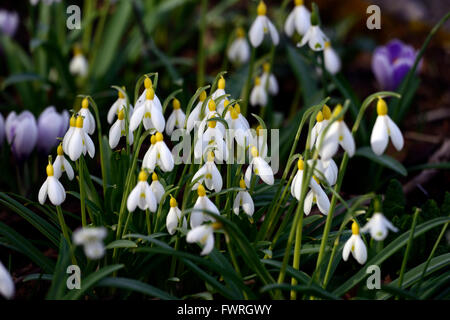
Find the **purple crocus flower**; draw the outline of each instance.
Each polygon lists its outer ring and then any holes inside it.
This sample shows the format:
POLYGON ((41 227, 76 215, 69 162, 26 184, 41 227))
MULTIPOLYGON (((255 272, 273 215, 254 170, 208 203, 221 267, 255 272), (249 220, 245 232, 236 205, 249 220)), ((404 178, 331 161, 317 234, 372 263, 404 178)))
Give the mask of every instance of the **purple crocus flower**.
POLYGON ((0 148, 3 144, 3 143, 5 135, 5 123, 4 118, 2 114, 0 114, 0 148))
POLYGON ((14 156, 18 161, 22 161, 28 158, 35 146, 38 138, 38 130, 35 118, 32 113, 28 111, 24 111, 18 115, 13 111, 7 116, 5 125, 7 142, 10 144, 14 156))
MULTIPOLYGON (((395 90, 412 67, 416 58, 417 53, 412 46, 408 45, 397 39, 393 39, 385 46, 380 46, 376 48, 372 58, 372 69, 374 74, 381 89, 386 90, 395 90)), ((421 63, 419 63, 417 71, 420 69, 421 63)))
POLYGON ((5 10, 0 10, 0 32, 5 34, 10 37, 12 37, 15 33, 17 29, 19 22, 19 17, 17 13, 15 12, 9 12, 5 10))
POLYGON ((37 150, 45 154, 46 154, 54 147, 58 144, 58 138, 62 138, 66 132, 68 128, 69 120, 69 114, 65 109, 61 114, 57 112, 54 106, 49 106, 42 112, 38 119, 38 133, 37 150))

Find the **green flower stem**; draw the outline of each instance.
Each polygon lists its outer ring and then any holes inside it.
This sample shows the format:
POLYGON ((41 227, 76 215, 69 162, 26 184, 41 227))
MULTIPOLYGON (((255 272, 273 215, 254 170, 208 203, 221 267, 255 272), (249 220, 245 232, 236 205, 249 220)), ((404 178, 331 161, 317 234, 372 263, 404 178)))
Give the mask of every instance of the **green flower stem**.
MULTIPOLYGON (((56 206, 56 209, 58 218, 61 228, 63 235, 69 247, 71 252, 73 252, 72 244, 70 238, 67 225, 66 225, 61 206, 56 206)), ((77 264, 76 261, 76 259, 74 255, 72 255, 72 262, 73 264, 77 264)))
MULTIPOLYGON (((271 245, 269 246, 269 250, 272 251, 275 247, 276 244, 278 240, 285 228, 288 222, 290 217, 293 212, 295 206, 295 202, 293 201, 292 201, 289 206, 286 214, 282 221, 282 222, 274 237, 273 238, 271 245)), ((264 259, 271 258, 268 254, 265 254, 264 259)))
POLYGON ((241 106, 241 112, 244 117, 246 116, 247 112, 249 98, 251 83, 252 79, 256 53, 256 49, 252 45, 251 55, 250 57, 249 68, 245 85, 241 94, 241 99, 243 100, 241 106))
MULTIPOLYGON (((171 265, 170 269, 169 278, 171 278, 175 276, 176 263, 177 261, 176 256, 173 256, 172 258, 171 265)), ((179 250, 180 242, 178 234, 177 234, 176 238, 175 245, 174 249, 177 251, 179 250)))
MULTIPOLYGON (((301 207, 299 201, 297 210, 296 215, 300 212, 299 216, 299 220, 297 224, 296 231, 296 235, 294 248, 294 252, 293 267, 295 270, 299 270, 300 260, 301 244, 302 240, 303 218, 304 217, 303 210, 303 204, 301 207)), ((290 295, 291 300, 296 300, 297 296, 297 291, 293 290, 291 290, 290 295)), ((296 278, 292 277, 291 281, 291 285, 294 286, 298 283, 296 278)))
MULTIPOLYGON (((327 217, 324 229, 316 265, 315 274, 315 280, 317 280, 320 275, 320 269, 321 265, 325 252, 326 245, 328 240, 328 236, 331 228, 333 216, 337 202, 337 195, 339 194, 343 179, 346 169, 348 163, 349 157, 347 152, 345 152, 339 169, 338 179, 334 189, 333 195, 331 200, 330 207, 327 217)), ((372 102, 379 97, 385 97, 390 96, 399 98, 401 96, 394 92, 383 91, 371 95, 364 100, 361 107, 354 124, 352 128, 352 137, 357 132, 362 119, 365 112, 372 102)))
POLYGON ((148 235, 151 235, 151 226, 150 217, 150 213, 148 209, 146 209, 146 219, 147 231, 148 235))
POLYGON ((404 275, 409 255, 412 245, 414 238, 414 234, 417 222, 417 219, 419 214, 421 210, 418 208, 416 208, 413 218, 413 220, 408 241, 405 254, 404 255, 400 271, 398 282, 398 286, 401 290, 402 287, 404 275))
MULTIPOLYGON (((228 238, 227 237, 226 241, 228 252, 229 252, 232 263, 238 276, 242 278, 242 276, 235 254, 228 238)), ((248 296, 245 290, 242 291, 245 300, 248 300, 248 296)), ((225 236, 228 237, 228 235, 225 236)))
POLYGON ((205 71, 205 43, 204 38, 205 40, 206 26, 206 20, 207 8, 208 0, 201 0, 201 8, 199 28, 198 56, 197 71, 197 87, 201 87, 204 83, 205 71))
POLYGON ((78 161, 79 182, 80 196, 81 217, 82 219, 82 226, 85 227, 87 226, 86 211, 85 202, 85 198, 84 177, 84 167, 82 163, 82 155, 78 161))

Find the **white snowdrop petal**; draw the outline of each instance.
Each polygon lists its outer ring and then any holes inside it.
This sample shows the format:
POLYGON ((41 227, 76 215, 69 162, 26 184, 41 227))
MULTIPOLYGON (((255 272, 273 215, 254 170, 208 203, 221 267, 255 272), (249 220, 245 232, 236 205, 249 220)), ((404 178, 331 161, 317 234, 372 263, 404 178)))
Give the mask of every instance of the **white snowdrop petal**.
POLYGON ((171 207, 168 213, 166 220, 166 227, 170 235, 173 235, 175 232, 178 225, 178 219, 177 214, 174 208, 171 207))
POLYGON ((353 254, 354 258, 359 262, 357 263, 363 264, 366 262, 367 258, 367 250, 365 245, 363 241, 359 235, 356 235, 354 239, 354 250, 353 254))
POLYGON ((84 251, 87 257, 92 260, 96 260, 101 258, 104 256, 105 250, 104 246, 102 242, 97 241, 95 242, 91 242, 84 245, 84 251))
POLYGON ((163 166, 161 169, 166 172, 172 171, 174 167, 174 160, 171 152, 165 144, 164 142, 158 142, 158 147, 161 160, 163 166))
POLYGON ((222 185, 223 183, 221 175, 214 163, 213 164, 211 170, 212 177, 212 181, 214 188, 214 189, 216 192, 220 192, 222 189, 222 185))
POLYGON ((145 192, 145 197, 147 204, 148 207, 151 212, 156 212, 157 208, 157 200, 148 183, 146 183, 145 192))
POLYGON ((48 178, 48 195, 49 199, 53 205, 58 206, 65 200, 65 191, 63 187, 57 179, 53 176, 48 178))
POLYGON ((43 205, 45 202, 47 197, 48 189, 48 177, 41 187, 39 191, 38 198, 40 204, 43 205))
POLYGON ((371 135, 371 147, 374 153, 378 155, 382 155, 385 150, 388 144, 388 140, 389 138, 388 134, 388 130, 386 121, 385 116, 378 116, 374 125, 371 135))
POLYGON ((241 191, 242 193, 242 206, 244 211, 247 215, 252 216, 254 212, 254 204, 253 200, 250 195, 247 191, 241 191))
POLYGON ((290 37, 294 34, 294 30, 295 26, 294 24, 295 14, 295 8, 288 16, 285 22, 284 26, 284 30, 286 34, 290 37))
POLYGON ((310 190, 306 196, 304 200, 304 213, 307 215, 309 215, 311 211, 314 195, 312 190, 310 190))
POLYGON ((214 246, 214 237, 213 233, 210 233, 207 237, 207 239, 202 251, 200 254, 203 255, 207 255, 213 250, 214 246))
POLYGON ((257 47, 262 43, 264 36, 264 28, 263 23, 264 17, 262 16, 258 16, 253 23, 249 31, 249 38, 251 43, 253 47, 257 47))
POLYGON ((129 212, 131 212, 135 211, 136 207, 137 207, 141 192, 140 191, 141 187, 137 185, 130 193, 127 200, 127 208, 129 212))
POLYGON ((277 30, 271 21, 267 18, 267 23, 269 31, 272 41, 274 45, 278 45, 279 41, 279 35, 277 30))
POLYGON ((129 128, 133 131, 137 129, 143 118, 145 112, 145 108, 143 106, 140 108, 136 108, 133 114, 130 119, 129 128))
POLYGON ((84 139, 86 147, 90 157, 93 158, 95 155, 95 146, 92 140, 89 135, 85 134, 84 135, 84 139))
POLYGON ((73 180, 74 176, 74 172, 72 167, 70 163, 63 157, 64 168, 69 179, 69 180, 73 180))
POLYGON ((237 194, 233 204, 233 211, 237 216, 239 213, 240 204, 242 196, 242 192, 240 190, 237 194))
POLYGON ((342 253, 343 260, 346 261, 347 261, 350 253, 353 246, 353 241, 354 239, 353 234, 347 241, 344 246, 342 253))
POLYGON ((349 157, 353 156, 355 152, 355 144, 354 139, 349 129, 343 121, 341 121, 340 126, 341 133, 342 137, 342 141, 340 141, 341 144, 344 150, 348 153, 349 157))
POLYGON ((81 155, 83 151, 83 140, 81 135, 82 133, 81 129, 77 128, 73 133, 68 144, 68 152, 69 156, 72 161, 76 161, 81 155))
POLYGON ((0 261, 0 294, 7 299, 12 299, 15 293, 15 286, 12 278, 9 272, 8 271, 0 261))
POLYGON ((324 137, 320 148, 319 153, 321 156, 322 160, 326 161, 333 157, 336 153, 338 148, 339 136, 339 131, 338 133, 339 125, 336 120, 331 126, 330 126, 324 137))
POLYGON ((387 125, 391 139, 392 142, 395 148, 399 151, 403 148, 404 142, 403 136, 399 128, 393 120, 388 116, 386 116, 387 120, 387 125))
POLYGON ((109 144, 112 149, 113 149, 117 146, 121 136, 121 120, 117 120, 112 126, 110 129, 109 134, 109 144))
POLYGON ((260 157, 256 157, 254 160, 254 171, 258 170, 257 174, 265 183, 269 185, 273 185, 274 181, 274 177, 272 169, 267 163, 267 162, 260 157))

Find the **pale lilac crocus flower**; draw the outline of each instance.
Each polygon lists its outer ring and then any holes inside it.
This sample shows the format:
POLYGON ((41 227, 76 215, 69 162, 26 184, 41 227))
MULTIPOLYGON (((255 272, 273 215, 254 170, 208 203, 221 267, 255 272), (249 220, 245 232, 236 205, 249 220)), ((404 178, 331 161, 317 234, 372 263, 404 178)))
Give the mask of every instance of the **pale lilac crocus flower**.
POLYGON ((2 146, 4 141, 5 135, 5 122, 4 118, 2 114, 0 114, 0 147, 2 146))
MULTIPOLYGON (((381 46, 376 48, 372 58, 372 70, 376 78, 381 90, 394 90, 400 85, 403 79, 412 67, 416 58, 417 53, 413 47, 404 43, 397 39, 393 39, 384 46, 381 46)), ((421 64, 420 62, 416 71, 420 70, 421 64)))
POLYGON ((46 154, 54 147, 58 144, 58 137, 63 138, 68 128, 69 118, 69 114, 65 109, 62 113, 58 113, 54 106, 49 106, 42 112, 38 119, 38 134, 37 149, 42 153, 46 154))
POLYGON ((19 17, 17 13, 18 12, 10 12, 6 10, 0 10, 0 33, 2 33, 10 37, 12 37, 15 33, 17 29, 19 22, 19 17))
POLYGON ((18 161, 26 160, 33 150, 36 145, 38 137, 38 129, 35 118, 30 111, 24 111, 18 115, 13 111, 7 116, 5 125, 7 141, 11 145, 11 149, 14 156, 18 161))

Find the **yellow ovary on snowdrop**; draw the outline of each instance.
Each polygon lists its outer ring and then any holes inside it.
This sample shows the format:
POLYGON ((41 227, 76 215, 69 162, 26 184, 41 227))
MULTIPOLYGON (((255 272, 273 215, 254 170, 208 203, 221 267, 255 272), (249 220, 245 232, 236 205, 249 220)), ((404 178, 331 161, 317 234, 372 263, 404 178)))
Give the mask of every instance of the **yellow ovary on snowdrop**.
POLYGON ((156 198, 158 204, 160 203, 163 196, 165 192, 163 185, 159 182, 157 174, 154 171, 152 174, 152 182, 150 186, 156 198))
POLYGON ((249 130, 249 124, 247 120, 242 115, 240 112, 240 107, 238 103, 234 107, 230 107, 225 117, 226 122, 227 120, 230 136, 231 134, 230 138, 235 139, 237 143, 241 146, 245 146, 249 144, 251 138, 249 130))
POLYGON ((210 151, 213 151, 217 160, 221 162, 226 160, 228 157, 228 152, 224 138, 224 134, 216 121, 208 121, 208 127, 206 131, 201 135, 199 137, 194 147, 194 156, 197 160, 202 157, 210 151))
POLYGON ((143 167, 147 168, 151 171, 154 171, 156 164, 165 172, 169 172, 173 170, 174 166, 174 161, 173 156, 171 152, 163 140, 163 135, 158 131, 155 135, 155 144, 151 146, 151 150, 149 150, 149 154, 147 158, 144 158, 145 162, 143 163, 143 167))
POLYGON ((186 128, 189 133, 194 129, 194 126, 199 126, 202 119, 200 117, 202 106, 207 97, 206 91, 202 91, 199 96, 199 101, 194 108, 190 113, 187 121, 186 128))
POLYGON ((156 108, 158 108, 161 112, 162 114, 162 105, 159 99, 154 90, 152 80, 147 76, 145 76, 144 83, 144 90, 136 102, 135 109, 139 109, 138 108, 143 106, 145 103, 147 99, 147 92, 151 87, 153 91, 153 102, 156 108))
MULTIPOLYGON (((109 124, 113 123, 114 119, 115 116, 119 114, 120 111, 124 110, 127 104, 126 99, 122 92, 118 90, 118 97, 117 99, 110 108, 107 115, 107 120, 109 124)), ((129 111, 128 118, 132 117, 133 111, 133 107, 130 103, 129 107, 129 111)), ((125 86, 121 88, 125 91, 125 86)))

